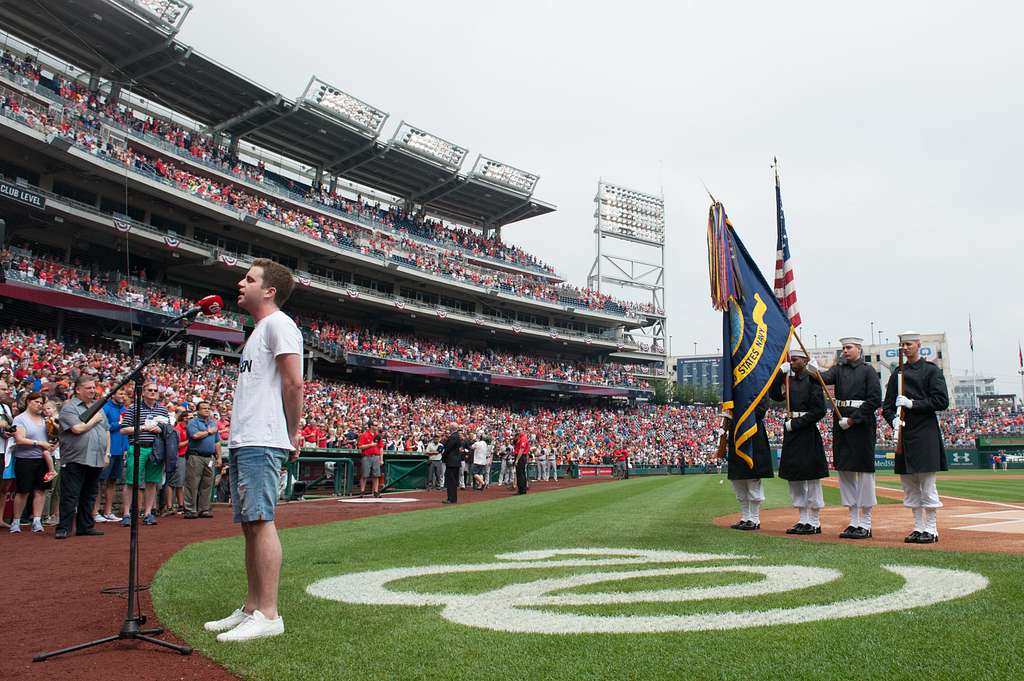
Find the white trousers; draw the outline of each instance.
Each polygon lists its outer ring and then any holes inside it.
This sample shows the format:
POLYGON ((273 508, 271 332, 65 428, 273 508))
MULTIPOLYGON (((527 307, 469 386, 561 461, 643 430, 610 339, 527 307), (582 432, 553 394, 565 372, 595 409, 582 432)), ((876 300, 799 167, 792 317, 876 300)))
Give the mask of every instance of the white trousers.
POLYGON ((844 471, 838 471, 838 475, 842 505, 851 508, 871 508, 877 504, 875 489, 875 474, 871 473, 844 471))
POLYGON ((809 480, 805 481, 791 481, 788 483, 792 506, 799 508, 824 508, 824 504, 821 480, 809 480))
POLYGON ((904 494, 904 506, 912 509, 915 522, 915 530, 932 534, 938 536, 937 527, 936 509, 943 506, 936 489, 936 474, 933 472, 899 475, 904 494))
POLYGON ((751 479, 749 480, 735 480, 731 481, 737 500, 740 506, 741 520, 751 521, 759 524, 759 514, 760 506, 764 499, 763 485, 761 479, 751 479))
POLYGON ((943 505, 937 493, 936 484, 936 473, 921 473, 900 475, 900 480, 904 493, 904 506, 910 508, 941 508, 943 505))

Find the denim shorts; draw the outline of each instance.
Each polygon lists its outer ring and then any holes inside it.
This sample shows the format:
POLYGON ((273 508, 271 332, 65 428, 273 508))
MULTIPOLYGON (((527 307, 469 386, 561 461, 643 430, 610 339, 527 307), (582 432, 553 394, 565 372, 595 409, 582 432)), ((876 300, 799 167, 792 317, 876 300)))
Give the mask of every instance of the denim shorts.
POLYGON ((247 446, 230 449, 229 472, 234 522, 270 521, 274 519, 274 514, 278 496, 280 472, 288 458, 289 450, 262 446, 247 446))
POLYGON ((101 471, 99 479, 102 481, 124 482, 124 472, 125 460, 123 455, 111 455, 109 462, 101 471))

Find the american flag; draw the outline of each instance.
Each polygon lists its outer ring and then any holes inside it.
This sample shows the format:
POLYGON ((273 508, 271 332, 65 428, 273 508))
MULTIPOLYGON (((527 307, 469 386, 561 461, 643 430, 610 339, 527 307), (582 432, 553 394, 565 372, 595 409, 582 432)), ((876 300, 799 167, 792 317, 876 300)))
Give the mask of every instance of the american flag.
POLYGON ((794 274, 781 197, 781 191, 777 169, 775 179, 776 189, 777 223, 778 232, 774 288, 774 293, 780 305, 788 317, 793 327, 800 327, 801 321, 795 287, 794 274))

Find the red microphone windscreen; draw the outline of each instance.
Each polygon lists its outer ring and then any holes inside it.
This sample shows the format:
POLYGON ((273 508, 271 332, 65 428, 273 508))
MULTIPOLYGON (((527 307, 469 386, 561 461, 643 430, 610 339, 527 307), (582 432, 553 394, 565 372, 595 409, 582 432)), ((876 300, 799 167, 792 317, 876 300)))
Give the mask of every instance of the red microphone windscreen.
POLYGON ((205 296, 196 303, 201 307, 204 315, 213 316, 219 314, 223 307, 223 299, 218 295, 213 294, 205 296))

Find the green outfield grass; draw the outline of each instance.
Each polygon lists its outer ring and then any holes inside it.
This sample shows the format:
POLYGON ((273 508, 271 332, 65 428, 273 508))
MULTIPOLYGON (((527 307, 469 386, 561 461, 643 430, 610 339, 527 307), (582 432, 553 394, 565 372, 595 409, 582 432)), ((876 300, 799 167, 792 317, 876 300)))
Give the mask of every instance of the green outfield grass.
MULTIPOLYGON (((1024 502, 1024 477, 1008 477, 1004 479, 970 479, 966 480, 946 479, 940 474, 936 484, 939 494, 971 499, 1004 502, 1024 502)), ((901 489, 899 481, 879 480, 876 485, 893 489, 901 489)))
MULTIPOLYGON (((161 569, 153 585, 154 606, 163 623, 201 651, 245 679, 458 679, 467 681, 521 679, 857 679, 1024 679, 1024 662, 1009 644, 1024 616, 1024 587, 1019 556, 873 548, 868 545, 805 542, 717 528, 710 518, 735 510, 731 489, 715 475, 637 479, 462 506, 382 516, 281 532, 285 555, 280 605, 287 627, 285 636, 242 644, 221 644, 201 628, 204 620, 223 616, 239 605, 245 586, 241 538, 193 544, 176 555, 161 569), (821 567, 841 571, 842 577, 828 584, 752 598, 600 605, 546 606, 549 611, 596 615, 686 615, 785 608, 880 596, 900 588, 904 579, 879 567, 886 564, 936 567, 977 572, 989 579, 989 587, 962 598, 911 610, 844 619, 709 632, 562 635, 509 633, 457 624, 441 617, 442 606, 353 605, 312 597, 305 588, 320 579, 358 571, 440 564, 494 562, 497 553, 569 547, 613 547, 744 554, 757 558, 743 563, 821 567)), ((394 591, 477 594, 514 583, 626 568, 555 568, 442 574, 401 579, 388 586, 394 591)), ((628 578, 564 590, 564 594, 732 586, 740 589, 762 578, 748 573, 715 573, 628 578)), ((767 484, 767 505, 786 505, 785 483, 775 479, 767 484)), ((721 559, 710 565, 735 564, 721 559)))

